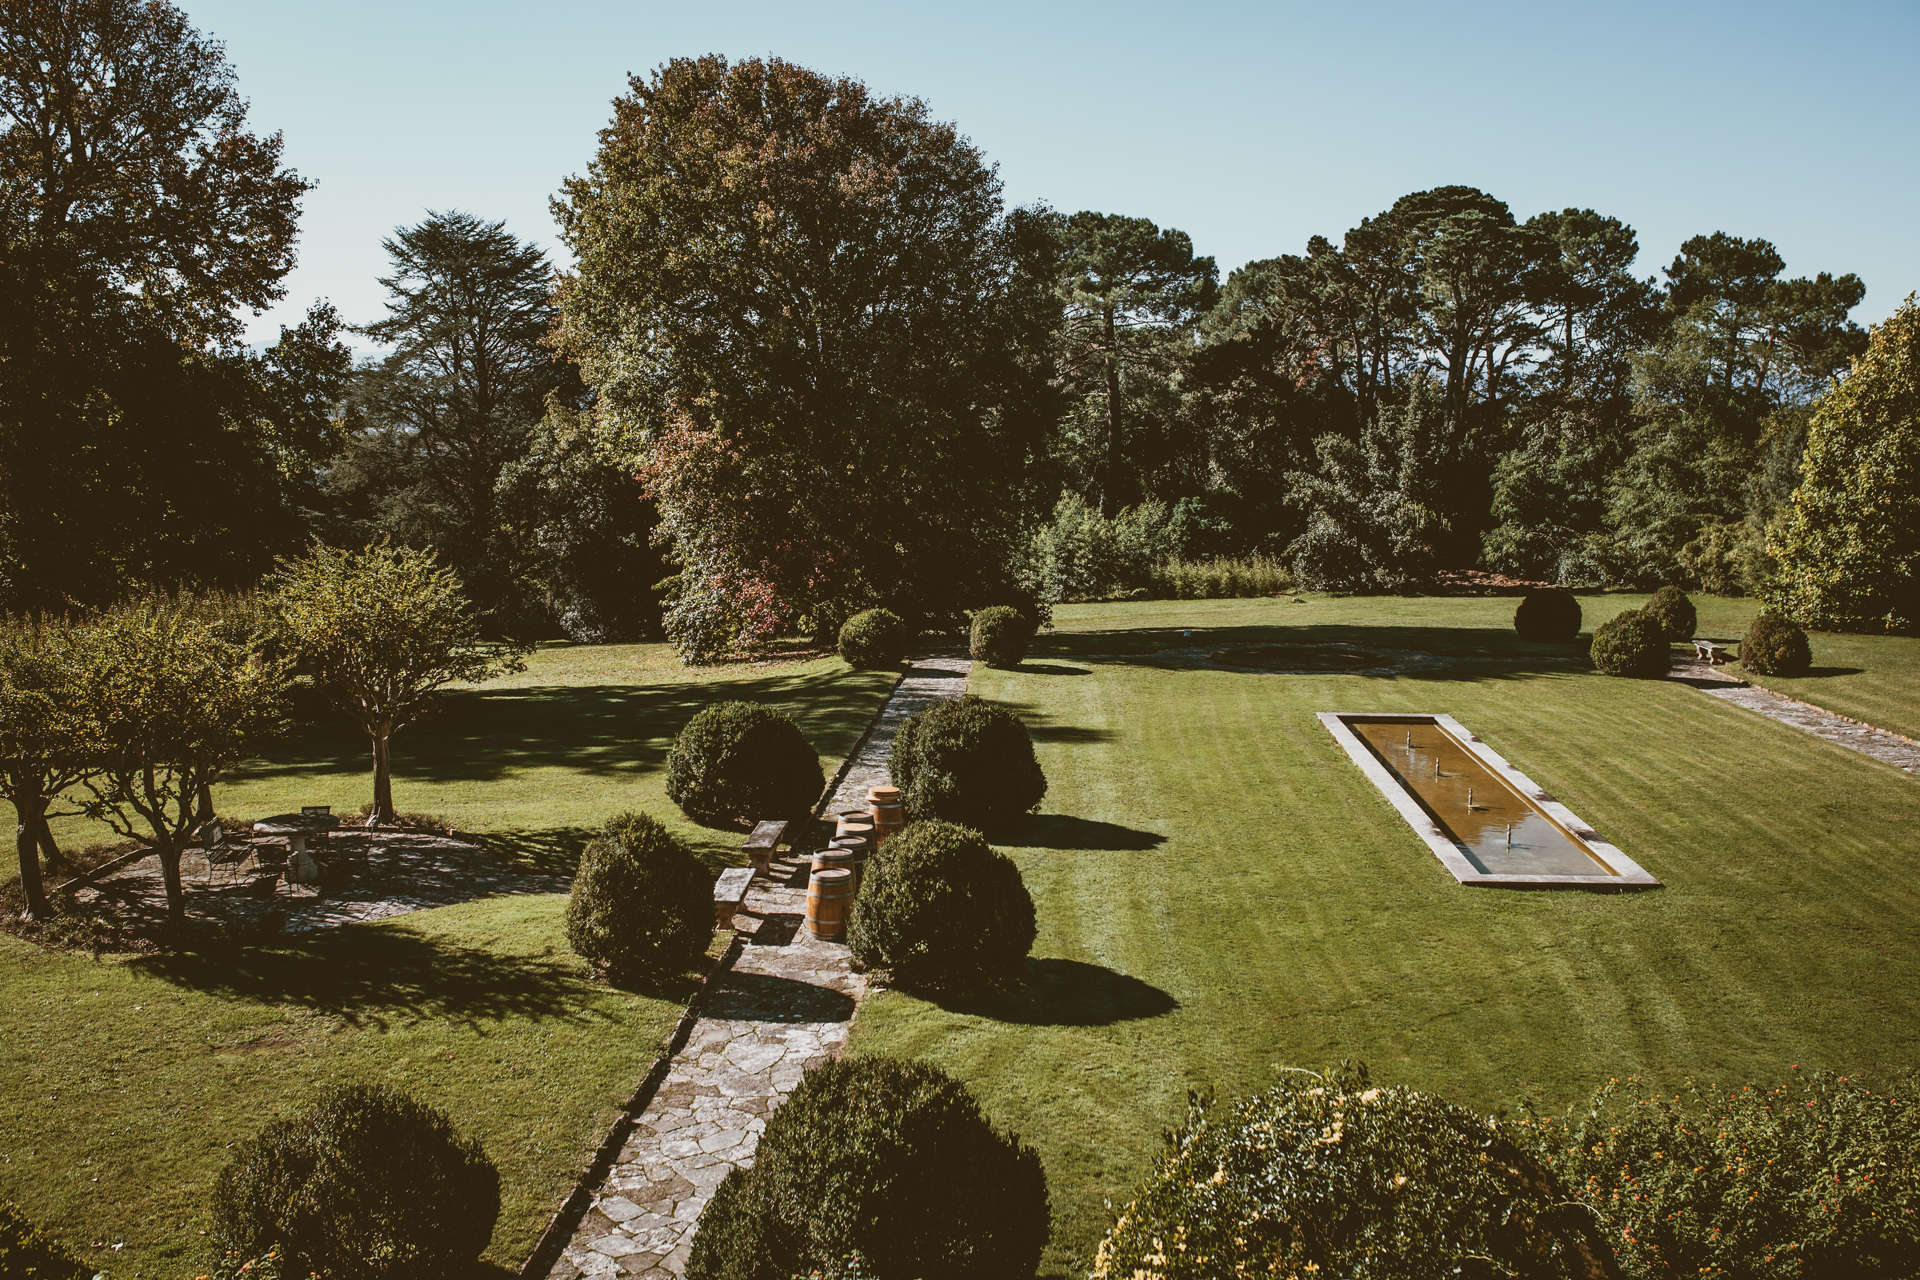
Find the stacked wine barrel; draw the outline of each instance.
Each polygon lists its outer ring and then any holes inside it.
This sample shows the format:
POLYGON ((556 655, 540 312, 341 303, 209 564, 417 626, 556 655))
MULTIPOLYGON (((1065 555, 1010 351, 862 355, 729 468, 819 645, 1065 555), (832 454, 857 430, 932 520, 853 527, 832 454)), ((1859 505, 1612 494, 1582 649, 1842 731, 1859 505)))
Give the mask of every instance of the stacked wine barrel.
POLYGON ((807 908, 807 924, 812 935, 824 941, 843 941, 851 902, 859 887, 868 856, 889 836, 904 827, 904 809, 898 787, 880 786, 868 790, 869 808, 836 813, 836 832, 828 847, 813 854, 807 908))
POLYGON ((869 816, 874 828, 874 842, 876 847, 901 829, 905 822, 904 806, 899 788, 892 786, 877 786, 869 790, 869 816))

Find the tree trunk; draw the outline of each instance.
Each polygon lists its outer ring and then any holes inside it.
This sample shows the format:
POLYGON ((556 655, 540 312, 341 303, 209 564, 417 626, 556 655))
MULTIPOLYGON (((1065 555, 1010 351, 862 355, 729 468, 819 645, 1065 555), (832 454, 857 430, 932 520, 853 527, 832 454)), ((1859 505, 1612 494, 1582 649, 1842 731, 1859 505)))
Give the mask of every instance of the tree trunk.
POLYGON ((213 818, 214 814, 213 805, 211 797, 211 786, 209 781, 202 781, 198 787, 195 821, 196 827, 213 818))
POLYGON ((1114 312, 1110 306, 1105 314, 1105 339, 1108 356, 1105 375, 1105 390, 1107 406, 1107 435, 1101 494, 1101 515, 1109 521, 1118 514, 1117 489, 1121 451, 1120 424, 1119 360, 1114 312))
POLYGON ((52 914, 41 874, 39 833, 41 826, 39 815, 32 804, 15 801, 18 822, 16 830, 16 846, 20 869, 20 877, 26 900, 25 919, 38 921, 47 920, 52 914))
POLYGON ((154 847, 160 862, 167 901, 169 923, 176 926, 183 925, 186 918, 183 887, 180 874, 181 851, 169 844, 154 847))
POLYGON ((375 731, 371 733, 372 744, 374 783, 373 808, 366 825, 373 826, 394 821, 395 815, 392 797, 390 767, 390 732, 375 731))

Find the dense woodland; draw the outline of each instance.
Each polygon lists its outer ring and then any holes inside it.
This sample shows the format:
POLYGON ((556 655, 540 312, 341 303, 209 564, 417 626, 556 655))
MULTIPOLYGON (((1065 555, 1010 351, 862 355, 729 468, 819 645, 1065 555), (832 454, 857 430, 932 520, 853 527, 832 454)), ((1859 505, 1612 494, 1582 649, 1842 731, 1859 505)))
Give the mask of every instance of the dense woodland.
MULTIPOLYGON (((881 603, 934 628, 1014 597, 1092 598, 1148 589, 1140 573, 1085 552, 1123 544, 1141 561, 1263 556, 1308 590, 1411 592, 1469 567, 1569 585, 1763 591, 1776 561, 1816 405, 1869 343, 1850 316, 1866 287, 1840 263, 1787 264, 1767 240, 1706 231, 1653 271, 1627 222, 1591 209, 1515 213, 1495 195, 1460 185, 1409 194, 1373 218, 1220 276, 1184 233, 1129 214, 1007 207, 990 161, 925 106, 776 60, 681 59, 631 81, 589 166, 553 199, 569 270, 482 213, 431 212, 388 237, 387 313, 351 324, 323 301, 264 348, 241 345, 241 316, 283 298, 306 180, 283 164, 281 137, 254 130, 224 52, 166 6, 83 0, 7 25, 0 63, 0 607, 18 612, 99 606, 142 586, 247 588, 311 540, 354 547, 383 536, 442 556, 501 635, 603 641, 668 635, 689 660, 707 660, 791 634, 827 635, 852 612, 881 603), (352 333, 384 354, 355 360, 352 333)), ((1913 612, 1869 601, 1854 622, 1900 629, 1913 612)), ((1894 593, 1911 588, 1911 556, 1886 570, 1894 593)))

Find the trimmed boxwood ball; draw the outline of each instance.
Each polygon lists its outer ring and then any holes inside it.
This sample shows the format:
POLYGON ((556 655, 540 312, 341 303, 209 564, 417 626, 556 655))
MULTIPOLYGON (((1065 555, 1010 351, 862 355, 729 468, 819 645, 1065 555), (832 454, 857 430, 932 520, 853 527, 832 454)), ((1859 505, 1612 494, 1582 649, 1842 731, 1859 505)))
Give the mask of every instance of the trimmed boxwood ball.
POLYGON ((1186 1121, 1142 1188, 1099 1244, 1090 1280, 1128 1280, 1146 1274, 1161 1280, 1214 1280, 1225 1275, 1363 1277, 1373 1280, 1452 1280, 1458 1276, 1595 1277, 1620 1275, 1588 1209, 1571 1200, 1546 1168, 1484 1120, 1444 1100, 1402 1087, 1376 1088, 1358 1073, 1324 1079, 1303 1072, 1240 1104, 1229 1107, 1194 1097, 1186 1121))
POLYGON ((55 1241, 42 1233, 11 1202, 0 1202, 0 1276, 25 1280, 86 1280, 95 1274, 95 1269, 84 1264, 55 1241))
POLYGON ((1690 640, 1697 632, 1697 610, 1689 598, 1677 587, 1669 585, 1656 591, 1644 609, 1660 625, 1667 639, 1674 641, 1690 640))
POLYGON ((1582 620, 1582 611, 1578 600, 1568 592, 1555 588, 1528 591, 1515 611, 1513 623, 1520 638, 1537 642, 1568 642, 1577 638, 1582 620))
POLYGON ((909 638, 906 624, 898 615, 883 607, 861 612, 848 619, 839 632, 838 650, 842 658, 857 669, 884 669, 897 667, 904 658, 909 638))
POLYGON ((901 789, 908 820, 942 819, 987 832, 995 832, 1035 808, 1046 793, 1048 783, 1036 758, 1028 729, 1014 712, 970 693, 957 700, 942 701, 908 718, 896 733, 888 763, 893 784, 901 789))
POLYGON ((734 701, 713 705, 696 714, 679 732, 667 756, 667 794, 689 817, 704 825, 745 829, 761 819, 796 819, 810 810, 823 788, 825 777, 817 754, 787 714, 752 702, 734 701))
POLYGON ((808 1072, 787 1100, 769 1117, 751 1169, 731 1171, 701 1215, 688 1259, 687 1280, 786 1280, 859 1253, 870 1273, 893 1280, 975 1280, 1032 1276, 1049 1235, 1050 1211, 1044 1173, 1037 1152, 989 1123, 966 1086, 932 1065, 875 1055, 831 1061, 808 1072))
POLYGON ((970 657, 994 667, 1015 667, 1024 659, 1029 649, 1036 630, 1035 624, 1018 608, 1002 605, 981 609, 973 615, 970 637, 970 657))
POLYGON ((869 858, 859 894, 853 903, 847 941, 855 964, 864 969, 888 969, 893 984, 908 989, 964 990, 1012 977, 1025 960, 1037 933, 1035 909, 1016 863, 990 846, 978 831, 951 823, 935 820, 910 823, 889 839, 869 858))
POLYGON ((1668 639, 1660 623, 1642 610, 1633 610, 1621 614, 1601 625, 1594 633, 1591 648, 1591 657, 1596 666, 1606 675, 1626 677, 1656 677, 1665 675, 1672 665, 1668 639))
POLYGON ((566 918, 568 942, 575 952, 616 979, 663 973, 678 974, 699 960, 710 946, 713 920, 712 880, 705 866, 659 822, 646 814, 624 813, 608 821, 601 835, 587 844, 572 883, 566 918))
POLYGON ((286 1275, 317 1273, 325 1280, 400 1277, 464 1277, 471 1272, 490 1239, 500 1209, 499 1176, 478 1141, 461 1138, 446 1114, 389 1086, 329 1085, 304 1114, 270 1124, 255 1138, 240 1145, 213 1185, 213 1246, 255 1258, 277 1244, 284 1250, 286 1275))
POLYGON ((1763 611, 1755 616, 1740 644, 1738 657, 1743 667, 1761 674, 1789 677, 1805 675, 1811 666, 1810 646, 1806 632, 1791 620, 1772 613, 1763 611))

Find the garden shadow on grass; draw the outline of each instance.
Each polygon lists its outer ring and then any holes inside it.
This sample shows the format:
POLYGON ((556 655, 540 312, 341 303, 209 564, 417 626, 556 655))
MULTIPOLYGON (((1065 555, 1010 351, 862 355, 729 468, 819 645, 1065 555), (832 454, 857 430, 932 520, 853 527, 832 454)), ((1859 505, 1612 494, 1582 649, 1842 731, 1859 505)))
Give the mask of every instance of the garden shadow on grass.
MULTIPOLYGON (((132 967, 173 985, 230 998, 268 1004, 291 1004, 340 1018, 351 1026, 378 1030, 427 1018, 444 1019, 473 1029, 484 1020, 515 1018, 583 1023, 602 1019, 586 1007, 593 988, 580 963, 570 956, 504 954, 423 935, 403 928, 354 926, 270 947, 225 949, 136 960, 132 967)), ((640 994, 683 1001, 698 981, 692 974, 646 983, 640 994)))
POLYGON ((1004 847, 1067 850, 1146 851, 1165 843, 1168 837, 1154 832, 1136 829, 1108 822, 1055 814, 1032 815, 1017 827, 993 834, 991 843, 1004 847))
MULTIPOLYGON (((1332 670, 1315 674, 1348 675, 1370 679, 1416 678, 1475 682, 1583 670, 1587 661, 1585 642, 1554 644, 1525 641, 1509 628, 1489 627, 1474 628, 1370 626, 1319 623, 1308 625, 1266 625, 1191 629, 1143 628, 1064 635, 1061 656, 1099 665, 1142 666, 1169 673, 1215 669, 1163 660, 1159 655, 1164 650, 1216 650, 1232 645, 1259 644, 1313 648, 1357 647, 1388 650, 1408 650, 1452 661, 1445 665, 1392 673, 1332 670)), ((1295 677, 1275 671, 1274 678, 1286 679, 1295 677)))
POLYGON ((488 832, 484 838, 487 847, 512 861, 518 867, 535 873, 571 877, 576 874, 585 845, 601 833, 591 828, 571 825, 536 829, 519 828, 488 832))
POLYGON ((1173 995, 1141 980, 1101 966, 1059 958, 1027 959, 1017 983, 1003 988, 933 997, 940 1007, 948 1012, 977 1016, 1005 1023, 1036 1026, 1104 1026, 1119 1022, 1158 1017, 1181 1007, 1173 995))
POLYGON ((1080 676, 1091 674, 1090 668, 1051 663, 1023 662, 1011 669, 1022 674, 1080 676))

